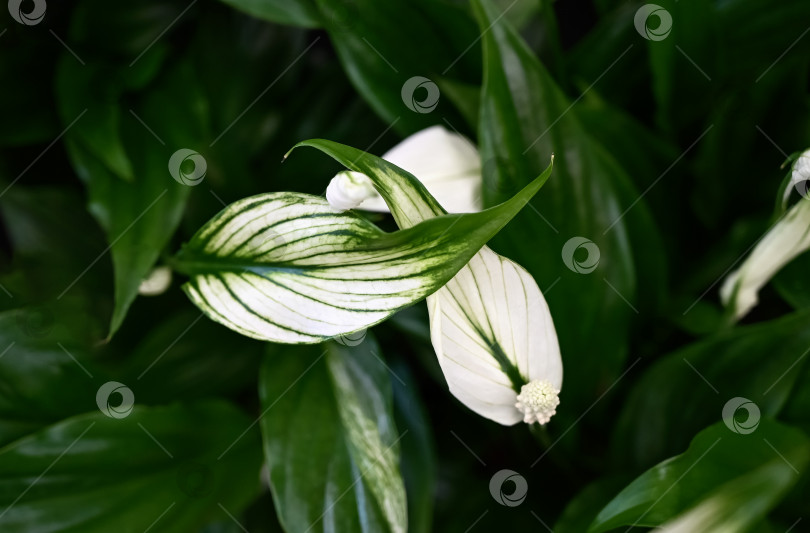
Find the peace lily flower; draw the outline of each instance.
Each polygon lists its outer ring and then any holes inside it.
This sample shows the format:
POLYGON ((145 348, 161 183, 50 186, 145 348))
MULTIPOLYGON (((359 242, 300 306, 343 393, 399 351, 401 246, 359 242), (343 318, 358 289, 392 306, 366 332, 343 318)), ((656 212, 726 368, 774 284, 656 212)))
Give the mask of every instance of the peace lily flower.
MULTIPOLYGON (((477 212, 481 210, 481 168, 479 155, 475 146, 465 137, 451 132, 441 126, 434 126, 415 133, 384 154, 382 158, 416 176, 443 207, 451 213, 477 212)), ((345 171, 338 174, 327 188, 326 196, 332 206, 342 210, 357 208, 368 211, 390 212, 382 197, 377 193, 369 179, 361 173, 345 171)))
MULTIPOLYGON (((562 365, 557 337, 547 303, 532 276, 519 265, 484 246, 452 280, 427 299, 430 318, 431 340, 451 393, 474 412, 504 425, 512 425, 519 422, 546 424, 556 412, 562 383, 562 365)), ((413 134, 382 157, 409 172, 422 182, 431 194, 450 212, 480 211, 481 166, 477 150, 467 139, 436 126, 413 134)), ((389 213, 388 207, 364 174, 346 171, 334 177, 327 190, 327 199, 332 207, 339 210, 356 208, 389 213)), ((415 209, 407 218, 419 222, 419 216, 415 209)))
POLYGON ((803 184, 810 179, 810 150, 806 150, 795 162, 792 168, 791 178, 782 201, 786 201, 791 191, 796 189, 805 197, 787 211, 757 244, 742 266, 727 277, 720 291, 721 299, 725 305, 732 308, 736 320, 744 316, 758 303, 758 292, 778 271, 797 256, 810 249, 810 196, 803 184))

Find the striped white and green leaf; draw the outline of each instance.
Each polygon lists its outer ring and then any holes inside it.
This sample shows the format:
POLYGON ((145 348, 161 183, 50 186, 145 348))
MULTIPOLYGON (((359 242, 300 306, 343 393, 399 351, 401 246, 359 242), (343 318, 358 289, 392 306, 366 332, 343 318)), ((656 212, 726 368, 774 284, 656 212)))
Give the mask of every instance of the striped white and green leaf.
MULTIPOLYGON (((427 298, 432 342, 450 390, 462 403, 480 415, 505 425, 512 425, 524 419, 524 414, 516 407, 517 397, 523 385, 534 380, 545 381, 558 392, 562 384, 562 365, 558 341, 549 308, 533 277, 519 265, 484 246, 446 285, 427 298)), ((361 172, 371 179, 386 202, 400 227, 405 228, 445 214, 445 210, 424 189, 420 182, 408 176, 397 176, 390 163, 376 161, 358 152, 349 152, 324 141, 311 141, 304 144, 320 149, 354 171, 361 172), (397 187, 387 186, 378 178, 382 174, 392 174, 397 187)))
POLYGON ((399 467, 401 458, 400 443, 408 432, 407 428, 398 429, 394 422, 392 386, 388 368, 380 357, 380 348, 370 333, 360 345, 348 347, 332 342, 317 346, 269 346, 259 377, 260 398, 266 414, 260 420, 271 490, 284 531, 291 533, 303 533, 316 531, 402 533, 409 531, 406 489, 399 467))
MULTIPOLYGON (((354 212, 337 212, 321 197, 289 192, 264 194, 240 200, 219 213, 196 234, 175 259, 175 267, 192 278, 183 288, 191 299, 210 318, 238 332, 257 339, 283 343, 317 343, 329 338, 357 331, 383 321, 398 310, 419 301, 442 287, 474 256, 476 252, 516 214, 540 188, 550 173, 550 168, 509 201, 480 213, 437 216, 402 230, 388 234, 354 212)), ((329 141, 316 141, 350 156, 356 156, 388 202, 404 203, 403 213, 438 204, 410 174, 373 156, 329 141)))

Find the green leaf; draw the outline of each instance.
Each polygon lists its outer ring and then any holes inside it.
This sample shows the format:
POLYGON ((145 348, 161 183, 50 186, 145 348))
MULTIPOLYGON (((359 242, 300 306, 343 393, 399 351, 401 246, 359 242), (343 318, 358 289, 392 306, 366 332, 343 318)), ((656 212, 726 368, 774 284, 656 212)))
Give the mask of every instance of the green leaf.
POLYGON ((68 54, 64 54, 57 69, 57 94, 60 114, 66 125, 70 124, 69 137, 77 142, 118 178, 128 181, 134 181, 133 165, 123 144, 121 128, 122 114, 118 101, 120 88, 110 78, 114 75, 111 68, 96 64, 88 66, 80 64, 76 59, 68 54))
MULTIPOLYGON (((802 432, 764 418, 753 433, 741 434, 730 431, 722 421, 698 434, 684 453, 660 463, 640 476, 615 497, 599 514, 589 529, 590 533, 600 533, 617 527, 634 525, 655 527, 675 518, 697 505, 702 506, 686 519, 702 523, 725 516, 736 526, 728 531, 744 531, 749 526, 762 519, 766 513, 796 481, 810 458, 810 441, 802 432), (707 517, 707 507, 711 516, 707 517)), ((714 529, 697 527, 690 531, 710 531, 714 529)))
POLYGON ((133 382, 137 381, 140 401, 146 403, 168 402, 180 398, 188 400, 236 392, 249 385, 253 388, 264 348, 262 344, 232 332, 215 323, 205 320, 203 314, 193 309, 184 312, 176 311, 147 330, 140 332, 141 341, 133 347, 129 338, 112 345, 111 351, 131 352, 123 363, 120 372, 133 382))
POLYGON ((717 531, 740 532, 751 531, 762 532, 771 530, 764 522, 763 517, 779 500, 785 491, 784 487, 793 485, 795 481, 795 474, 788 465, 771 462, 729 482, 719 488, 693 508, 663 525, 660 531, 670 533, 691 533, 697 531, 717 531))
POLYGON ((554 533, 578 533, 585 531, 600 511, 628 482, 627 476, 622 475, 618 477, 603 477, 588 485, 569 501, 553 528, 554 533))
MULTIPOLYGON (((387 234, 355 212, 335 212, 324 198, 295 193, 269 193, 236 201, 207 223, 178 254, 174 266, 192 277, 184 287, 191 300, 212 319, 250 337, 284 343, 316 343, 335 336, 360 330, 382 321, 401 309, 421 300, 448 282, 469 259, 526 204, 550 175, 551 167, 508 202, 480 213, 442 216, 423 221, 419 226, 387 234)), ((380 159, 342 145, 326 141, 309 141, 300 144, 316 147, 358 171, 370 176, 390 205, 418 204, 440 209, 426 190, 409 174, 380 159)), ((403 217, 406 211, 394 210, 403 217)))
MULTIPOLYGON (((228 404, 211 401, 157 408, 135 407, 127 417, 119 419, 108 417, 98 411, 68 419, 0 449, 0 468, 4 473, 0 488, 0 523, 5 531, 79 532, 86 533, 117 531, 141 532, 151 528, 161 531, 186 533, 224 515, 223 508, 234 515, 258 493, 261 458, 258 431, 242 434, 251 420, 228 404)), ((83 389, 91 399, 97 390, 95 385, 83 389)))
POLYGON ((486 206, 524 185, 527 176, 534 175, 552 153, 556 153, 555 166, 560 170, 543 195, 490 245, 494 250, 514 260, 529 271, 543 289, 554 286, 547 296, 567 366, 565 409, 583 410, 616 378, 624 365, 627 348, 627 332, 636 299, 636 266, 623 211, 628 210, 628 217, 641 207, 628 202, 624 207, 624 199, 636 196, 620 190, 630 187, 625 173, 605 150, 590 138, 576 116, 575 105, 560 89, 515 30, 499 17, 499 12, 487 1, 474 1, 473 6, 483 35, 484 75, 479 142, 484 171, 484 198, 486 206), (571 250, 567 259, 565 245, 575 240, 598 248, 599 256, 592 247, 587 259, 599 261, 587 275, 564 263, 585 260, 573 252, 584 253, 584 249, 571 250), (600 339, 598 349, 593 344, 594 338, 600 339))
POLYGON ((308 28, 316 28, 321 26, 319 12, 314 0, 221 0, 226 4, 245 13, 255 17, 280 24, 290 25, 308 28))
MULTIPOLYGON (((140 283, 149 273, 179 223, 190 188, 175 181, 169 172, 168 164, 173 153, 180 148, 198 147, 205 128, 200 117, 205 105, 196 89, 193 73, 188 63, 176 64, 133 111, 147 125, 165 124, 164 129, 150 131, 132 116, 122 134, 127 152, 140 154, 133 160, 135 179, 129 183, 120 179, 84 146, 80 136, 70 131, 66 136, 66 144, 73 167, 86 184, 89 191, 89 209, 107 234, 115 273, 115 306, 110 325, 110 337, 117 331, 136 296, 140 283)), ((62 292, 66 293, 73 288, 68 284, 62 292)), ((93 104, 89 100, 84 103, 89 107, 93 104)))
POLYGON ((0 312, 0 375, 4 376, 0 391, 0 446, 28 433, 69 416, 95 409, 93 397, 87 390, 97 387, 93 380, 104 380, 108 376, 89 356, 89 351, 78 335, 83 323, 88 320, 85 314, 74 308, 62 308, 51 304, 0 312))
POLYGON ((729 330, 671 353, 656 361, 636 383, 625 404, 614 433, 614 448, 626 462, 641 466, 645 466, 672 454, 686 445, 688 437, 712 423, 730 398, 741 396, 754 401, 765 415, 774 416, 782 409, 802 369, 803 355, 810 345, 809 312, 793 314, 770 322, 729 330))
POLYGON ((111 300, 108 288, 111 282, 111 269, 99 264, 91 276, 81 276, 82 272, 105 251, 104 235, 86 211, 84 198, 67 187, 45 187, 29 188, 16 185, 0 198, 0 215, 7 231, 13 254, 12 266, 19 275, 14 284, 2 283, 13 296, 0 292, 0 303, 4 297, 16 307, 25 304, 53 302, 66 286, 76 281, 74 288, 60 300, 60 305, 71 300, 86 313, 92 314, 92 320, 85 322, 83 330, 97 329, 93 333, 96 339, 103 337, 101 321, 108 316, 111 300), (71 224, 64 223, 67 218, 71 224))
POLYGON ((398 470, 400 437, 392 419, 391 390, 386 367, 379 358, 377 344, 367 337, 361 345, 350 348, 331 343, 321 346, 286 348, 284 352, 268 354, 260 376, 260 393, 263 409, 261 425, 274 500, 282 523, 289 533, 309 531, 313 529, 328 531, 379 531, 404 532, 407 528, 405 489, 398 470))
POLYGON ((806 252, 797 257, 789 263, 780 271, 776 274, 772 280, 774 286, 783 299, 796 309, 806 309, 810 308, 810 281, 806 275, 810 267, 810 253, 806 252))
POLYGON ((429 418, 418 389, 419 384, 403 360, 397 360, 390 364, 394 397, 394 411, 397 427, 408 432, 400 439, 401 457, 401 469, 408 500, 408 531, 415 533, 430 533, 433 520, 433 514, 436 485, 436 452, 429 418))
POLYGON ((373 0, 317 0, 325 27, 347 74, 358 91, 385 122, 401 133, 409 134, 441 122, 440 116, 452 124, 461 124, 462 120, 438 93, 436 102, 431 102, 423 108, 414 108, 410 101, 411 94, 403 95, 403 88, 407 81, 417 76, 428 79, 411 95, 418 101, 424 101, 429 84, 438 84, 439 77, 451 77, 465 83, 476 83, 480 75, 478 66, 477 31, 467 8, 445 0, 414 0, 407 2, 380 2, 373 0))

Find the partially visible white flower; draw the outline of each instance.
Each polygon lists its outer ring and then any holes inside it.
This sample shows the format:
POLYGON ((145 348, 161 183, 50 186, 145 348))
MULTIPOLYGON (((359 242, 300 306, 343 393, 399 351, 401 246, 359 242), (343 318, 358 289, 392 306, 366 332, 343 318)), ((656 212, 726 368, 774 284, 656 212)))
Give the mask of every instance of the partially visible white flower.
POLYGON ((783 202, 786 202, 791 193, 794 189, 806 198, 810 192, 810 150, 807 150, 798 157, 793 166, 790 182, 784 191, 783 202))
MULTIPOLYGON (((382 158, 412 174, 423 183, 428 190, 449 213, 476 212, 481 210, 481 193, 482 173, 479 155, 475 146, 467 139, 440 126, 433 126, 410 136, 384 154, 382 158)), ((389 212, 388 207, 364 173, 345 171, 335 176, 327 189, 327 199, 334 208, 342 210, 357 208, 368 211, 389 212)))
POLYGON ((154 268, 147 278, 143 279, 139 285, 138 294, 146 296, 155 296, 164 293, 170 286, 172 279, 172 271, 170 267, 164 265, 154 268))
MULTIPOLYGON (((519 265, 484 246, 443 288, 427 298, 432 343, 451 393, 470 409, 482 416, 504 425, 512 425, 520 422, 546 424, 556 412, 562 381, 562 364, 557 337, 549 309, 537 284, 530 274, 519 265)), ((410 136, 381 157, 413 174, 428 190, 445 210, 452 213, 481 211, 482 176, 479 153, 469 140, 440 126, 434 126, 410 136)), ((327 198, 332 207, 342 210, 356 208, 372 211, 389 212, 388 206, 363 173, 346 171, 337 175, 327 188, 327 198)), ((409 222, 418 223, 432 207, 422 211, 416 209, 407 213, 409 222)))
POLYGON ((472 259, 448 284, 427 299, 430 316, 432 342, 451 393, 474 412, 506 426, 520 422, 545 424, 556 413, 563 374, 559 345, 549 308, 537 284, 530 274, 518 264, 497 254, 485 246, 472 259))
MULTIPOLYGON (((721 299, 725 305, 732 307, 735 319, 743 318, 758 302, 758 292, 774 275, 797 256, 810 249, 810 198, 805 197, 787 211, 757 244, 741 266, 727 277, 720 291, 721 299)), ((798 184, 810 179, 810 150, 806 150, 794 163, 790 183, 786 191, 788 195, 798 184)))
POLYGON ((355 208, 361 204, 364 200, 378 194, 375 189, 370 179, 361 173, 345 171, 340 173, 333 178, 327 188, 326 193, 326 197, 331 206, 336 209, 343 211, 355 208))

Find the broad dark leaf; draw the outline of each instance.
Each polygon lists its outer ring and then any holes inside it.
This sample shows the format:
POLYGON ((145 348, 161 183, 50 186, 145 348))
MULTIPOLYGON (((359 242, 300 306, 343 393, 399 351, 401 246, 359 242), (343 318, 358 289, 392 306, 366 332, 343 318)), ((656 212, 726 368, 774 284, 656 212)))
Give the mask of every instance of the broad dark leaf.
POLYGON ((480 146, 484 170, 484 194, 488 204, 520 187, 553 152, 560 167, 547 185, 548 189, 491 245, 495 250, 517 261, 535 277, 546 295, 557 330, 566 367, 565 386, 561 409, 583 410, 620 372, 626 356, 628 327, 636 298, 636 270, 624 210, 641 209, 631 203, 627 177, 611 156, 588 135, 570 107, 577 104, 568 99, 515 31, 498 18, 499 14, 489 2, 475 1, 474 5, 483 36, 485 75, 481 111, 480 146), (593 339, 599 339, 598 349, 594 348, 593 339))
POLYGON ((407 529, 405 490, 399 471, 399 441, 405 435, 399 434, 392 417, 391 388, 387 370, 380 357, 376 343, 368 336, 361 344, 351 347, 331 343, 308 347, 276 349, 268 353, 261 373, 260 392, 263 409, 261 426, 275 504, 281 521, 288 533, 311 531, 380 531, 403 532, 407 529))
MULTIPOLYGON (((213 401, 159 408, 136 407, 124 418, 111 418, 97 411, 65 420, 0 449, 0 467, 4 473, 0 486, 0 524, 5 532, 77 532, 88 533, 116 531, 139 533, 151 528, 161 531, 188 533, 208 522, 240 511, 258 492, 261 457, 258 431, 243 432, 250 422, 246 416, 226 403, 213 401)), ((83 393, 93 401, 97 387, 86 387, 83 393)))
POLYGON ((600 533, 621 526, 637 525, 651 527, 659 526, 674 519, 682 519, 692 526, 678 523, 679 531, 713 531, 722 525, 732 531, 746 531, 761 520, 764 516, 796 481, 810 459, 810 442, 802 432, 764 418, 753 433, 741 434, 729 430, 723 422, 717 423, 698 434, 684 453, 660 463, 640 476, 615 497, 599 514, 589 529, 590 533, 600 533), (681 516, 689 510, 689 516, 681 516))
MULTIPOLYGON (((200 115, 205 105, 195 88, 194 75, 189 65, 180 63, 166 73, 156 89, 128 113, 126 127, 116 127, 121 139, 120 147, 129 154, 133 172, 132 181, 127 181, 112 172, 109 157, 106 166, 97 155, 100 148, 88 142, 88 135, 70 131, 66 137, 68 150, 74 168, 89 189, 89 209, 107 234, 115 272, 115 306, 110 327, 110 336, 118 329, 137 293, 139 284, 149 273, 180 220, 190 187, 173 180, 169 170, 170 157, 179 149, 199 148, 204 134, 204 125, 200 115), (149 124, 166 124, 157 131, 147 129, 149 124)), ((70 62, 73 58, 65 57, 58 92, 64 121, 77 119, 71 112, 84 106, 89 116, 78 115, 77 125, 85 118, 103 117, 116 112, 123 118, 125 111, 113 100, 100 103, 94 99, 95 92, 85 92, 91 78, 84 74, 78 76, 70 62)), ((89 120, 87 128, 94 138, 108 140, 110 123, 106 117, 99 124, 89 120)), ((119 88, 99 82, 115 99, 119 88)), ((93 73, 93 66, 87 65, 86 70, 93 73)))
POLYGON ((643 467, 674 453, 685 446, 690 436, 718 419, 725 403, 733 397, 744 397, 756 403, 764 416, 775 416, 784 405, 801 371, 810 342, 810 314, 804 311, 773 321, 727 331, 680 349, 655 362, 637 382, 627 400, 614 433, 615 452, 626 462, 643 467))
POLYGON ((408 2, 379 2, 372 0, 316 0, 321 10, 323 23, 335 47, 346 72, 359 92, 386 123, 401 133, 409 134, 441 122, 443 118, 456 125, 463 123, 451 105, 442 98, 436 84, 440 77, 452 77, 463 82, 477 82, 479 49, 476 29, 468 11, 454 3, 443 0, 416 0, 408 2), (406 85, 414 77, 426 78, 406 85), (452 26, 444 23, 448 20, 454 20, 452 26))

